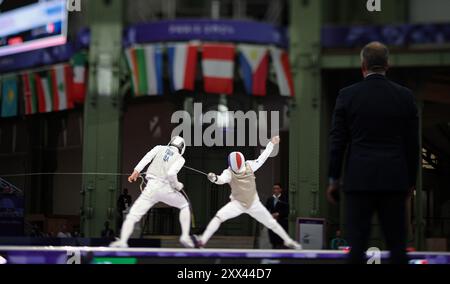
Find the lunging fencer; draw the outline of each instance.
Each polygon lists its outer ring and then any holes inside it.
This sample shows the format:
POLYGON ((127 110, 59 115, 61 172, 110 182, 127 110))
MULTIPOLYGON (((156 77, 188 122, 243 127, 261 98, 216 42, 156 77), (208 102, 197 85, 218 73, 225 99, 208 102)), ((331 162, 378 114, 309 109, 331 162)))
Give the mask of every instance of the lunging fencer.
POLYGON ((244 156, 239 152, 234 152, 229 155, 228 160, 229 168, 225 169, 219 177, 213 173, 208 173, 208 179, 212 182, 219 185, 229 183, 231 188, 230 202, 220 209, 208 225, 202 236, 196 236, 196 246, 201 247, 205 246, 211 237, 219 228, 222 223, 245 213, 252 217, 282 238, 286 247, 293 249, 302 249, 301 245, 292 239, 273 217, 262 203, 261 203, 257 192, 254 173, 263 165, 273 151, 274 145, 279 144, 280 140, 279 136, 275 136, 271 140, 264 151, 256 160, 245 161, 244 156))
POLYGON ((144 157, 135 168, 133 173, 128 178, 129 183, 135 182, 139 176, 141 171, 149 164, 146 174, 147 184, 145 188, 139 197, 132 206, 122 226, 120 239, 110 244, 111 247, 127 247, 129 238, 133 232, 134 226, 156 203, 161 202, 173 207, 180 209, 179 218, 182 234, 181 232, 180 243, 186 247, 193 248, 194 244, 190 236, 191 220, 191 212, 190 205, 186 197, 181 192, 184 185, 176 179, 178 173, 184 165, 185 159, 181 156, 185 153, 186 143, 182 137, 176 136, 170 142, 167 146, 161 145, 155 147, 149 152, 144 157))

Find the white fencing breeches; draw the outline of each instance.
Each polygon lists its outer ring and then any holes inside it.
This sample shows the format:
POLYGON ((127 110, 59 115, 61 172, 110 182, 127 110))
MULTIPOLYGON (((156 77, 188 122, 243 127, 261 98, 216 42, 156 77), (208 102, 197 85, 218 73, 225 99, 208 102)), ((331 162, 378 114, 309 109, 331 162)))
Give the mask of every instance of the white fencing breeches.
POLYGON ((188 201, 186 199, 181 193, 171 188, 168 184, 154 180, 149 180, 148 185, 131 207, 130 211, 127 215, 125 220, 122 226, 120 239, 125 242, 127 242, 133 231, 135 223, 139 222, 141 219, 156 203, 161 202, 173 207, 180 209, 180 222, 182 231, 182 235, 189 235, 191 214, 188 201))
POLYGON ((240 202, 236 200, 232 200, 218 211, 214 218, 211 221, 203 234, 201 238, 201 243, 206 244, 210 238, 219 228, 221 223, 245 213, 249 215, 281 237, 285 242, 293 241, 286 232, 273 217, 263 204, 259 200, 255 200, 250 208, 243 207, 240 202))

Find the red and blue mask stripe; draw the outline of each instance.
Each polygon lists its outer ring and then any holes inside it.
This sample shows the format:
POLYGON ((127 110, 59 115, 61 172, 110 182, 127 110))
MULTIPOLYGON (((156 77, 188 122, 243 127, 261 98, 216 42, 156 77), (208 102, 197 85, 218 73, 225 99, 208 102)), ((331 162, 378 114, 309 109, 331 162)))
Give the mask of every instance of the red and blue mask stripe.
POLYGON ((240 172, 243 166, 244 166, 245 160, 243 154, 239 152, 234 152, 229 155, 228 160, 229 167, 235 172, 240 172))

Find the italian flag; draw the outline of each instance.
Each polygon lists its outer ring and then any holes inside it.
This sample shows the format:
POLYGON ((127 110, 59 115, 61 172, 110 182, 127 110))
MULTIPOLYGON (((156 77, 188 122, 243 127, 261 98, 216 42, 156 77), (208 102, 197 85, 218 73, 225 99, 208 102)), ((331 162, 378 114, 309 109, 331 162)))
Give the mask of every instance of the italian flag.
POLYGON ((135 96, 150 95, 163 95, 163 69, 162 46, 150 44, 142 47, 134 47, 127 49, 126 54, 127 60, 132 74, 132 83, 135 96))
POLYGON ((35 78, 32 73, 27 73, 22 75, 23 90, 23 94, 25 103, 25 115, 29 115, 34 114, 38 112, 38 103, 35 85, 35 78))
POLYGON ((70 94, 73 76, 71 68, 69 65, 57 65, 45 74, 36 74, 35 76, 37 93, 39 100, 39 112, 44 113, 54 111, 60 111, 73 108, 73 103, 70 94))

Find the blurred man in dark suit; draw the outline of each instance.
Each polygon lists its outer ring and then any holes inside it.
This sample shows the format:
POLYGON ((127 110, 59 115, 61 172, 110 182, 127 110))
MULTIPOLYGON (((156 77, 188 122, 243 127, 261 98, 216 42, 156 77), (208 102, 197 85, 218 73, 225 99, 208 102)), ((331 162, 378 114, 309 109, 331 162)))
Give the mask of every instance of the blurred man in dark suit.
MULTIPOLYGON (((268 210, 281 226, 288 232, 288 222, 289 206, 288 201, 285 195, 283 194, 283 190, 280 184, 278 183, 273 185, 272 191, 273 195, 267 199, 266 206, 268 210)), ((272 245, 273 249, 280 249, 285 248, 283 240, 276 234, 269 230, 269 238, 272 245)))
POLYGON ((347 149, 343 183, 343 191, 346 199, 345 207, 348 229, 348 237, 351 248, 349 259, 350 263, 364 263, 373 213, 377 213, 393 263, 407 263, 406 246, 406 202, 408 195, 414 190, 419 156, 418 113, 412 91, 389 80, 385 76, 388 69, 388 60, 389 52, 386 46, 378 42, 372 42, 364 47, 361 54, 363 81, 341 90, 336 102, 330 136, 329 185, 327 191, 328 201, 335 203, 339 196, 339 187, 344 154, 347 149))
POLYGON ((124 188, 122 193, 119 197, 117 201, 118 218, 117 219, 117 228, 121 227, 124 220, 124 211, 126 211, 130 209, 132 204, 132 198, 130 194, 129 196, 128 189, 124 188))

